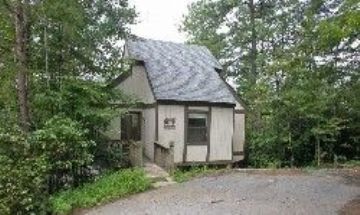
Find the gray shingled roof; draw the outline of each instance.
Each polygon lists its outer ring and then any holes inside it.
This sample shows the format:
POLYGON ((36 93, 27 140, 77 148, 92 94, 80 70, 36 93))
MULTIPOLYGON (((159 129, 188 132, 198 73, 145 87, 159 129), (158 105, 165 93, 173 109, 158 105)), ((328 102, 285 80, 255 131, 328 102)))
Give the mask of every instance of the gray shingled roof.
POLYGON ((207 48, 201 46, 181 44, 177 43, 160 41, 147 39, 138 38, 127 41, 127 47, 130 58, 144 62, 151 86, 157 100, 193 101, 201 102, 222 103, 228 103, 235 104, 235 98, 214 68, 221 69, 221 65, 213 56, 207 48))

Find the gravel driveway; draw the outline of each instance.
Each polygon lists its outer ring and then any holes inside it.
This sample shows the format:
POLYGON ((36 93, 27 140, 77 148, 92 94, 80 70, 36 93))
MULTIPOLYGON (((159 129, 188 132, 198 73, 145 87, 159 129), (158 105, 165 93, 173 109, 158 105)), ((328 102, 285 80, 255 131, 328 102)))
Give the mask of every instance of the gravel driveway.
MULTIPOLYGON (((187 182, 164 187, 146 192, 93 209, 83 213, 88 215, 137 214, 255 214, 322 214, 326 215, 339 213, 346 203, 352 200, 360 198, 360 179, 359 170, 353 170, 337 172, 325 170, 317 171, 310 173, 294 172, 290 171, 270 172, 264 171, 244 172, 234 170, 221 175, 200 178, 187 182)), ((351 211, 355 214, 360 214, 360 211, 351 211)))

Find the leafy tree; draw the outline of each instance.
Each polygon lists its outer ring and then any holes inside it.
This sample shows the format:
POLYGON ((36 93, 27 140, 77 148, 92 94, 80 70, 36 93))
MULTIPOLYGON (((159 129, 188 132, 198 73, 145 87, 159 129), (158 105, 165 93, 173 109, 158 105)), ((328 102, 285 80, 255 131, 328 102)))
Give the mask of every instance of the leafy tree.
POLYGON ((135 9, 129 6, 127 0, 111 1, 95 0, 91 1, 55 0, 0 0, 0 138, 1 185, 9 184, 13 188, 5 190, 1 186, 0 195, 0 214, 25 213, 42 213, 46 211, 47 193, 69 186, 77 186, 90 178, 86 167, 92 164, 95 153, 94 144, 101 144, 99 130, 105 128, 111 117, 121 113, 110 104, 115 101, 128 101, 118 92, 106 86, 106 82, 125 71, 127 67, 121 60, 122 51, 119 45, 129 33, 129 24, 134 24, 136 15, 135 9), (58 180, 58 184, 51 184, 48 179, 58 180), (31 184, 30 177, 36 178, 36 182, 31 184), (65 179, 70 183, 63 183, 65 179))
POLYGON ((305 165, 314 162, 319 164, 322 160, 331 161, 338 156, 345 156, 349 159, 358 159, 359 150, 358 141, 359 134, 358 125, 353 119, 359 117, 355 111, 356 102, 350 101, 348 96, 357 94, 359 64, 356 48, 359 25, 358 3, 352 0, 340 1, 318 1, 314 0, 304 1, 292 0, 274 1, 268 0, 254 1, 221 1, 203 0, 190 4, 189 13, 185 16, 181 30, 188 34, 190 43, 198 43, 208 46, 225 66, 225 75, 237 82, 239 95, 246 101, 248 107, 246 131, 248 143, 247 148, 249 164, 257 166, 276 165, 305 165))

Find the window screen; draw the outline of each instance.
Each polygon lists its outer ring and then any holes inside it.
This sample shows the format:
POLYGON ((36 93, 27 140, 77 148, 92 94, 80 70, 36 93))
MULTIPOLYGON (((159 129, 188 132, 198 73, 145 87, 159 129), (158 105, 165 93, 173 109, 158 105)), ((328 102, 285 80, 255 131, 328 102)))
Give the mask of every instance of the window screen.
POLYGON ((207 135, 208 129, 208 124, 207 113, 189 113, 188 116, 188 127, 187 129, 188 133, 187 135, 188 143, 193 144, 206 144, 208 139, 208 133, 207 135))

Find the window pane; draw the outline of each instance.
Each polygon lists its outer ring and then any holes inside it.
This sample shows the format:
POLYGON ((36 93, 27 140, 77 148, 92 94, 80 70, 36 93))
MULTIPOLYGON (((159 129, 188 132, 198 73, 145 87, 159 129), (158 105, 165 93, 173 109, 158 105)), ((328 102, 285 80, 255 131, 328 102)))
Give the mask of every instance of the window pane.
POLYGON ((206 127, 207 123, 206 122, 207 118, 207 114, 202 114, 194 113, 196 114, 190 113, 188 116, 188 126, 191 127, 206 127))
POLYGON ((207 128, 205 127, 202 127, 198 128, 189 128, 188 131, 188 142, 191 143, 197 143, 206 142, 207 140, 207 128))
POLYGON ((189 127, 206 127, 206 119, 190 119, 190 117, 188 123, 189 127))
POLYGON ((188 116, 188 118, 195 118, 206 119, 207 118, 207 114, 205 113, 189 113, 188 116))
POLYGON ((188 129, 187 139, 189 143, 202 143, 207 142, 208 137, 207 136, 207 114, 205 113, 189 113, 188 116, 188 126, 187 131, 188 129))

